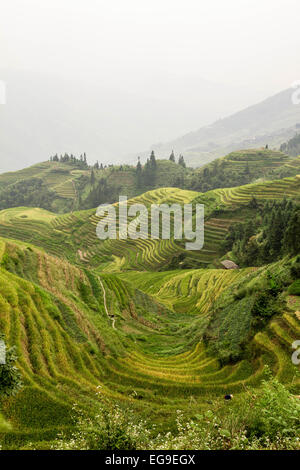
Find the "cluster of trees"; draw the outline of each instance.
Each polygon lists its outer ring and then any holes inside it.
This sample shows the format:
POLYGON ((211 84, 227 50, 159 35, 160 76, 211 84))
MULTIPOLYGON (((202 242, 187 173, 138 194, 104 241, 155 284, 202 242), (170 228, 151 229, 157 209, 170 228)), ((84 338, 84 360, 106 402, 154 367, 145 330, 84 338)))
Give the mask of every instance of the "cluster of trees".
POLYGON ((80 155, 80 157, 78 158, 72 154, 68 155, 70 154, 65 153, 64 155, 60 155, 59 157, 56 153, 56 155, 50 157, 50 161, 53 162, 70 163, 84 169, 89 168, 87 161, 86 153, 80 155))
MULTIPOLYGON (((144 191, 155 188, 159 182, 159 178, 161 177, 160 170, 154 151, 152 151, 150 156, 142 167, 140 157, 135 168, 127 164, 117 166, 113 165, 103 166, 97 162, 91 169, 90 175, 82 175, 76 182, 76 187, 78 195, 78 205, 81 209, 95 207, 101 203, 114 202, 118 199, 122 186, 122 179, 116 182, 116 178, 110 178, 115 173, 121 171, 129 171, 133 176, 132 189, 134 194, 139 194, 144 191), (86 185, 90 185, 89 194, 82 200, 81 195, 84 191, 86 185), (96 170, 102 170, 107 168, 109 171, 100 177, 96 170)), ((183 170, 181 174, 175 171, 173 181, 170 177, 169 185, 177 187, 183 188, 185 184, 183 170)), ((179 156, 178 164, 184 169, 186 168, 183 156, 179 156)), ((174 151, 173 154, 175 160, 174 151)))
POLYGON ((136 169, 137 181, 137 185, 138 187, 145 186, 154 186, 156 181, 157 165, 156 159, 154 151, 152 151, 143 168, 142 166, 139 158, 138 163, 136 169))
POLYGON ((266 202, 261 208, 258 204, 254 197, 251 202, 251 206, 258 209, 259 214, 257 218, 243 223, 232 225, 226 238, 223 246, 226 251, 231 250, 238 263, 242 266, 261 265, 275 261, 279 259, 286 254, 293 255, 300 253, 300 233, 299 229, 300 219, 300 206, 287 199, 280 201, 266 202))
MULTIPOLYGON (((147 160, 144 166, 141 165, 140 158, 138 158, 138 162, 136 168, 137 183, 137 187, 140 188, 144 186, 149 187, 155 186, 157 173, 157 164, 155 154, 153 150, 150 156, 147 160)), ((178 164, 185 168, 186 168, 186 163, 185 165, 184 156, 180 155, 178 160, 178 164)), ((175 158, 174 151, 170 154, 169 160, 176 163, 175 158)), ((180 186, 184 183, 182 181, 178 182, 180 186)))
POLYGON ((291 156, 296 156, 300 155, 300 134, 296 134, 294 137, 287 142, 282 144, 279 150, 291 156))
MULTIPOLYGON (((178 160, 178 164, 185 168, 186 168, 186 166, 183 155, 181 154, 180 153, 178 160)), ((175 155, 173 149, 170 155, 169 160, 175 163, 176 163, 175 155)))
POLYGON ((91 181, 92 187, 88 195, 84 201, 81 200, 81 196, 79 192, 79 199, 78 203, 80 208, 83 209, 94 207, 96 207, 100 204, 107 203, 112 203, 119 199, 118 198, 120 193, 120 187, 116 185, 109 185, 107 179, 102 177, 98 180, 95 179, 95 176, 92 171, 91 176, 91 181))
POLYGON ((227 164, 225 159, 220 160, 216 160, 202 169, 195 172, 195 173, 191 180, 189 189, 201 192, 205 192, 211 190, 222 187, 230 187, 248 184, 252 180, 254 176, 252 173, 247 160, 242 170, 233 170, 232 166, 227 164))
POLYGON ((54 192, 50 190, 43 184, 43 180, 39 178, 29 178, 31 179, 22 180, 0 191, 0 210, 13 207, 25 206, 36 207, 43 207, 44 209, 51 210, 52 204, 54 200, 57 196, 54 192))

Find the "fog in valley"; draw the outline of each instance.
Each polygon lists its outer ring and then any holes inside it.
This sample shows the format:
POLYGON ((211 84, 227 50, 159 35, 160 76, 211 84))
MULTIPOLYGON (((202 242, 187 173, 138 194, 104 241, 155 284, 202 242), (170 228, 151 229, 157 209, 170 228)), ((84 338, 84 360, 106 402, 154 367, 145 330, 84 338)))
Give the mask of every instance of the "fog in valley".
POLYGON ((138 154, 145 155, 153 146, 176 139, 286 89, 300 77, 298 20, 300 12, 300 3, 296 0, 253 0, 203 1, 154 0, 150 2, 134 0, 113 0, 109 2, 100 0, 0 0, 0 78, 6 85, 6 103, 0 105, 0 171, 16 170, 47 159, 55 153, 86 153, 90 162, 116 163, 122 161, 135 162, 138 154))

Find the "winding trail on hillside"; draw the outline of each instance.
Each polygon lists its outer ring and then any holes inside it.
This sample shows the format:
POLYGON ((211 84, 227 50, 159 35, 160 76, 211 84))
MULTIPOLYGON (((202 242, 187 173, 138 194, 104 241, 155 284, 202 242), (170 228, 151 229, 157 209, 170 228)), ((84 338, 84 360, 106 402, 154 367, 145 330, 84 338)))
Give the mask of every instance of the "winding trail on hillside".
POLYGON ((115 319, 113 315, 109 314, 108 307, 107 309, 106 296, 106 292, 102 281, 98 275, 98 279, 102 288, 103 292, 103 297, 105 310, 108 317, 112 321, 112 325, 113 329, 116 329, 115 324, 115 319))

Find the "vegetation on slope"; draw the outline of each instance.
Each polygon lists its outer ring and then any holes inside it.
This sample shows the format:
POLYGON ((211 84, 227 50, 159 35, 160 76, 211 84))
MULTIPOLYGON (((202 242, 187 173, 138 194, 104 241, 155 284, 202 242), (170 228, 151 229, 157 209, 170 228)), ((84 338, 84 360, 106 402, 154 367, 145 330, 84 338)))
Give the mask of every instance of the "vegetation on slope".
POLYGON ((120 195, 126 195, 130 198, 141 194, 148 190, 161 187, 183 187, 186 175, 191 171, 185 168, 184 161, 178 164, 171 160, 156 160, 154 155, 143 167, 138 163, 137 167, 128 165, 114 165, 104 166, 97 163, 92 167, 88 165, 85 156, 81 160, 67 154, 59 158, 55 156, 49 161, 15 172, 0 174, 0 209, 22 206, 38 207, 58 213, 65 213, 73 210, 94 208, 103 203, 109 203, 118 201, 120 195))
POLYGON ((234 259, 242 266, 249 266, 254 265, 259 266, 279 259, 286 255, 295 255, 300 252, 300 236, 299 232, 300 214, 300 206, 285 198, 281 201, 275 201, 269 202, 259 205, 255 199, 252 200, 253 214, 252 218, 239 224, 231 225, 228 233, 223 244, 225 251, 231 251, 234 259))
POLYGON ((205 192, 216 188, 233 187, 247 184, 261 178, 271 178, 272 172, 290 160, 288 156, 281 152, 267 149, 252 149, 248 150, 235 151, 224 157, 217 159, 201 168, 194 171, 189 184, 190 188, 201 192, 205 192))
MULTIPOLYGON (((131 407, 137 419, 152 419, 149 439, 160 431, 175 430, 176 410, 183 410, 186 420, 195 420, 197 415, 209 411, 212 399, 218 410, 224 393, 235 393, 240 404, 246 389, 260 387, 265 376, 264 365, 268 365, 273 375, 286 386, 286 399, 291 400, 289 393, 299 393, 299 379, 296 366, 291 362, 291 345, 300 333, 299 304, 293 287, 297 278, 298 260, 285 258, 268 266, 231 270, 202 268, 206 266, 221 267, 219 261, 225 253, 222 249, 222 242, 230 225, 257 214, 257 206, 267 200, 284 201, 285 196, 295 201, 299 200, 300 178, 294 178, 210 191, 204 194, 172 188, 158 189, 132 199, 128 203, 143 202, 147 207, 152 203, 175 202, 182 204, 193 201, 205 204, 206 211, 205 248, 198 253, 185 253, 184 247, 176 240, 98 240, 94 231, 99 219, 93 210, 73 212, 59 216, 45 210, 21 207, 0 211, 0 234, 7 238, 1 240, 0 297, 0 330, 4 333, 9 347, 15 345, 24 386, 16 396, 2 401, 2 411, 6 420, 11 422, 13 429, 0 432, 0 439, 4 448, 29 447, 41 448, 59 444, 54 440, 59 432, 64 431, 64 443, 80 429, 81 416, 91 420, 105 404, 104 411, 110 406, 120 410, 120 417, 131 407), (203 269, 181 269, 193 261, 203 269), (165 272, 170 262, 179 269, 165 272)), ((115 446, 115 442, 101 440, 87 446, 115 446)), ((243 432, 252 429, 255 440, 259 435, 259 429, 249 425, 243 432)), ((227 445, 216 439, 215 446, 227 445)), ((100 436, 107 436, 101 427, 100 436)))
POLYGON ((291 156, 299 156, 300 154, 300 135, 299 133, 285 143, 282 144, 280 148, 281 151, 286 153, 291 156))
POLYGON ((139 160, 136 166, 124 165, 113 165, 103 166, 97 162, 93 167, 89 166, 85 156, 78 159, 72 155, 51 158, 49 162, 45 162, 20 171, 0 175, 0 209, 23 206, 39 207, 58 213, 65 213, 76 210, 94 208, 103 203, 114 203, 118 201, 120 195, 125 195, 130 198, 135 197, 153 189, 166 187, 173 187, 204 192, 217 188, 238 186, 252 182, 261 177, 272 179, 283 176, 292 176, 296 174, 297 162, 290 162, 291 158, 283 153, 267 149, 259 149, 234 152, 199 169, 193 170, 186 166, 182 155, 176 163, 173 151, 168 160, 157 160, 153 152, 143 166, 139 160))

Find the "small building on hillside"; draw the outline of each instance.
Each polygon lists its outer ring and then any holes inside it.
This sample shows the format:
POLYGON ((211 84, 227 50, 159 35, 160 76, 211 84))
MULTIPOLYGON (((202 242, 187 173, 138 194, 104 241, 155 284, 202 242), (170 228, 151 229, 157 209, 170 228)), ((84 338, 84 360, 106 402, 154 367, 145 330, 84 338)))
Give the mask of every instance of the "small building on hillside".
POLYGON ((225 261, 221 261, 221 263, 224 267, 226 269, 239 269, 239 266, 237 264, 230 260, 223 260, 225 261))

